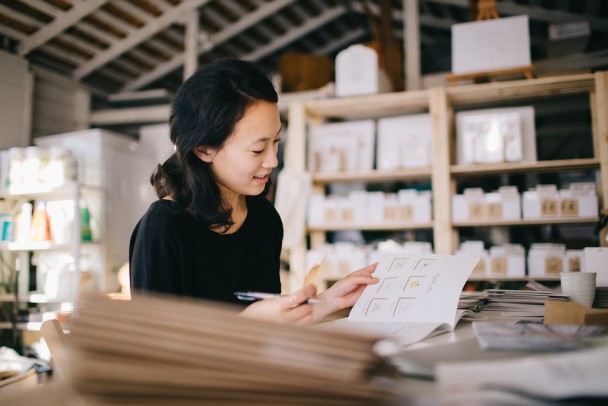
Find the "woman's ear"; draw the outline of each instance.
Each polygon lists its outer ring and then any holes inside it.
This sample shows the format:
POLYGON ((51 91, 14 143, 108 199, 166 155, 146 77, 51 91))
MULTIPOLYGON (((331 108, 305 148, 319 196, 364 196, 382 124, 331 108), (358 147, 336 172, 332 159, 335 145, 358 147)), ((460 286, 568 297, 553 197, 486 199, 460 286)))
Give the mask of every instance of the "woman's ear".
POLYGON ((216 150, 214 148, 206 146, 198 146, 194 148, 193 147, 193 152, 198 158, 207 163, 212 163, 213 160, 216 154, 216 150))

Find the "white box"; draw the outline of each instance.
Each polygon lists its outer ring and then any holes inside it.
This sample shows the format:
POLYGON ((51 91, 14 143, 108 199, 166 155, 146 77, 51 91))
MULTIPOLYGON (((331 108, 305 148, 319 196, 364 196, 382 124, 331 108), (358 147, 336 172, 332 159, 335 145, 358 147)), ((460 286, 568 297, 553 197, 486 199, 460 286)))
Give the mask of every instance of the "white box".
POLYGON ((563 265, 565 257, 565 245, 561 244, 555 244, 547 243, 545 244, 532 244, 532 245, 528 254, 528 275, 533 277, 544 276, 559 276, 559 273, 563 271, 563 265))
POLYGON ((524 15, 497 19, 471 22, 452 25, 452 72, 456 74, 479 72, 529 66, 531 62, 530 41, 528 16, 524 15))
POLYGON ((583 271, 588 272, 593 272, 597 273, 596 282, 596 287, 608 287, 608 266, 605 265, 608 264, 608 247, 586 247, 584 250, 584 260, 583 271))
POLYGON ((312 127, 309 132, 308 159, 308 168, 312 172, 357 171, 369 171, 373 170, 375 124, 375 120, 362 120, 338 123, 330 123, 312 127))
POLYGON ((560 203, 560 211, 562 216, 585 217, 595 217, 599 215, 598 202, 598 198, 596 193, 594 184, 581 182, 582 183, 572 183, 568 189, 563 189, 559 191, 560 203))
POLYGON ((536 144, 536 136, 534 119, 535 113, 534 107, 530 106, 488 109, 465 111, 456 113, 457 146, 457 163, 463 165, 479 163, 518 162, 533 162, 537 161, 536 144))
POLYGON ((497 192, 485 193, 485 218, 490 219, 516 220, 521 218, 521 198, 515 186, 502 186, 497 192))
POLYGON ((357 44, 351 46, 337 54, 335 61, 335 77, 336 81, 335 94, 338 97, 373 94, 391 91, 391 85, 386 75, 378 66, 378 57, 375 50, 363 45, 357 44))
POLYGON ((433 133, 432 122, 430 114, 413 115, 385 118, 378 119, 378 132, 376 165, 377 169, 384 170, 392 170, 401 168, 424 167, 429 167, 432 163, 432 141, 433 133))
POLYGON ((526 262, 525 253, 523 246, 515 244, 508 244, 510 245, 496 246, 490 248, 488 275, 514 277, 521 277, 525 276, 525 266, 526 262))
POLYGON ((452 217, 453 221, 468 221, 485 219, 485 196, 483 190, 479 188, 469 188, 464 190, 463 195, 454 195, 452 198, 452 217))
POLYGON ((556 185, 538 185, 534 190, 524 191, 522 198, 523 218, 526 219, 552 218, 559 217, 561 213, 560 200, 556 185))

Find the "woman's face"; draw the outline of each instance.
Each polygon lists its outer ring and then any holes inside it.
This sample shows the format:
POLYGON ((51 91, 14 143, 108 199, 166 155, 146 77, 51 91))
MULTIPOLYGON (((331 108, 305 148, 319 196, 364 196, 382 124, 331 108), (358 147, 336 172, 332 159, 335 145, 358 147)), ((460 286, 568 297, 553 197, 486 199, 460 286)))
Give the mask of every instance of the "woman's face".
POLYGON ((247 108, 243 117, 236 124, 233 132, 222 147, 218 149, 203 147, 196 148, 195 153, 203 160, 211 163, 211 169, 216 178, 223 196, 229 202, 241 196, 252 195, 258 195, 262 193, 272 171, 278 164, 277 153, 281 130, 281 124, 277 104, 263 101, 258 101, 247 108))

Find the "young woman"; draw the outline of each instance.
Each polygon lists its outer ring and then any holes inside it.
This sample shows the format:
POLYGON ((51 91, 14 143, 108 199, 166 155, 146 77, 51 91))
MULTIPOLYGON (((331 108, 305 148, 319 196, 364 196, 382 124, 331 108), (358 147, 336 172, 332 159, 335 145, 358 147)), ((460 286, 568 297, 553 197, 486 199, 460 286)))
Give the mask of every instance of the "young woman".
MULTIPOLYGON (((272 205, 264 196, 270 183, 269 174, 278 165, 277 150, 281 134, 281 124, 277 103, 278 97, 270 81, 253 63, 227 58, 202 67, 181 86, 173 101, 170 118, 170 137, 176 152, 154 172, 150 180, 160 198, 153 203, 135 227, 131 238, 129 254, 132 290, 137 291, 150 291, 208 299, 225 302, 237 302, 234 291, 280 292, 279 263, 283 233, 282 221, 272 205)), ((280 299, 259 301, 248 306, 243 312, 244 316, 287 322, 315 322, 336 311, 353 305, 367 284, 377 283, 371 275, 375 268, 373 265, 353 273, 319 295, 320 304, 304 304, 305 300, 316 295, 316 289, 311 285, 280 299)))

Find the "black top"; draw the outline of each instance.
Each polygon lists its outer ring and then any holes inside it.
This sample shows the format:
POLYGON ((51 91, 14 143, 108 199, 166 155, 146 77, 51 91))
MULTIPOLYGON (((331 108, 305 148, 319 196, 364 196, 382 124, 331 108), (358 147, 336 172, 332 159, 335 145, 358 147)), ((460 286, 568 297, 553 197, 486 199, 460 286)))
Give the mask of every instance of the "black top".
POLYGON ((235 291, 256 291, 280 293, 279 263, 283 232, 281 219, 271 203, 262 196, 247 197, 248 214, 240 229, 231 234, 220 234, 212 231, 197 222, 192 215, 171 200, 158 200, 153 203, 137 224, 131 236, 129 251, 129 259, 131 275, 131 286, 134 291, 156 292, 229 302, 238 302, 233 295, 235 291))

